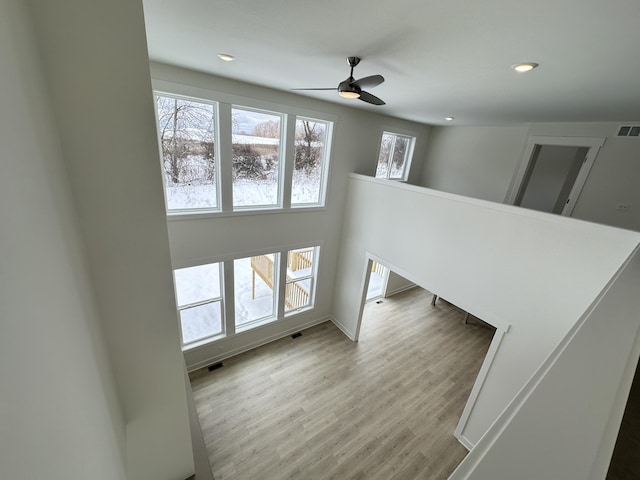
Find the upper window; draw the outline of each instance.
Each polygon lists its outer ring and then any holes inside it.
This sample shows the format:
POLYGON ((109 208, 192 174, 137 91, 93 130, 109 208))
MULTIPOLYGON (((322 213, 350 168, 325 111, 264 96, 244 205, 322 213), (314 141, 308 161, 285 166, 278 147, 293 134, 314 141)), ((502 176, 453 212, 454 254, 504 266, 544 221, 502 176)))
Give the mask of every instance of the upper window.
POLYGON ((280 177, 280 135, 282 119, 281 115, 234 107, 232 111, 232 125, 233 207, 267 207, 279 205, 280 177))
POLYGON ((322 203, 327 159, 328 155, 327 138, 330 123, 322 121, 303 118, 297 118, 295 134, 295 159, 292 183, 291 205, 296 206, 317 205, 322 203))
POLYGON ((383 132, 380 148, 376 173, 376 178, 382 178, 407 181, 407 179, 413 148, 415 141, 415 137, 387 132, 383 132))
POLYGON ((203 209, 218 209, 215 143, 215 104, 205 103, 168 96, 157 96, 158 128, 161 146, 167 210, 203 209))
POLYGON ((318 207, 324 205, 332 126, 332 122, 276 112, 158 93, 156 97, 159 139, 161 148, 167 211, 171 213, 192 212, 226 212, 281 208, 318 207), (295 135, 284 135, 290 121, 295 125, 295 135), (290 173, 284 178, 285 171, 290 173))

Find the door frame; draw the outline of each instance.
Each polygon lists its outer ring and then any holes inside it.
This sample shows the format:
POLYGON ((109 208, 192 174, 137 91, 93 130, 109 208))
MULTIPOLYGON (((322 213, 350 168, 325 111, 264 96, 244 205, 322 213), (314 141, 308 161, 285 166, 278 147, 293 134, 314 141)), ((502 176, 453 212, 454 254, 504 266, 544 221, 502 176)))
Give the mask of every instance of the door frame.
POLYGON ((524 185, 523 184, 536 152, 536 147, 553 146, 585 147, 589 148, 587 154, 569 194, 569 197, 560 215, 567 216, 571 216, 584 185, 601 147, 604 145, 606 138, 600 137, 576 137, 554 136, 529 136, 526 147, 518 168, 505 197, 504 203, 514 205, 524 185))
POLYGON ((372 266, 369 275, 369 281, 367 289, 367 296, 366 301, 368 302, 382 298, 385 298, 387 291, 387 286, 389 274, 390 270, 386 266, 381 263, 371 260, 372 266), (379 295, 368 298, 369 288, 371 284, 371 277, 374 273, 373 268, 373 262, 385 269, 385 274, 382 280, 381 291, 379 295))
MULTIPOLYGON (((476 311, 478 318, 481 318, 496 329, 491 342, 480 369, 477 375, 461 416, 453 434, 463 446, 469 450, 475 445, 466 436, 466 426, 484 385, 494 360, 499 350, 502 340, 511 327, 510 323, 501 319, 491 318, 476 311)), ((361 279, 360 293, 361 297, 355 333, 353 337, 346 335, 354 342, 358 341, 362 324, 370 275, 373 262, 376 262, 410 281, 420 288, 430 291, 421 285, 417 279, 412 274, 366 250, 361 279)), ((342 328, 338 326, 343 332, 342 328)))

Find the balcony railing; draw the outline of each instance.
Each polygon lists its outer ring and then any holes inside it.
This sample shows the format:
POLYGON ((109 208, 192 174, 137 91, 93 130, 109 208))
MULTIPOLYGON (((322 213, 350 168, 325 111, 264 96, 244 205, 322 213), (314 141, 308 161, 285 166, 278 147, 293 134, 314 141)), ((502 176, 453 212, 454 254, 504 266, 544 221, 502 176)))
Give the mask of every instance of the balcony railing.
MULTIPOLYGON (((285 289, 285 305, 287 310, 294 310, 309 305, 310 296, 310 292, 306 289, 292 276, 287 272, 286 278, 287 282, 285 289)), ((252 299, 255 299, 255 276, 258 275, 273 291, 274 287, 274 262, 272 257, 267 255, 251 256, 252 280, 252 299)), ((312 268, 313 264, 313 257, 314 249, 310 248, 305 250, 289 251, 287 258, 287 268, 292 272, 312 268)))

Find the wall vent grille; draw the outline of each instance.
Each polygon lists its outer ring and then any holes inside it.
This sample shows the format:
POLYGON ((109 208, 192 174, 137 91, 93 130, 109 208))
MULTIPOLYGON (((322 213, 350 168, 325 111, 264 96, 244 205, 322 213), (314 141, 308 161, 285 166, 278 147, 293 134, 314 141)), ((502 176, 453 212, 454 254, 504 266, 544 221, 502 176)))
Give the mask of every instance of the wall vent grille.
POLYGON ((640 137, 640 125, 623 125, 625 126, 620 126, 618 130, 617 136, 624 137, 640 137))

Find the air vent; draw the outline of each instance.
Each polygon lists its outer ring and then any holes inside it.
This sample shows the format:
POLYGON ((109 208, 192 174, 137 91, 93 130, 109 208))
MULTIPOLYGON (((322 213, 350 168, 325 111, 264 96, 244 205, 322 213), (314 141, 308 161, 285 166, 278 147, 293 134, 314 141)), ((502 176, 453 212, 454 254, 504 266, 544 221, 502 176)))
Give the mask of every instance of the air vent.
POLYGON ((627 125, 625 126, 620 126, 618 131, 617 136, 624 137, 640 137, 640 125, 627 125))

